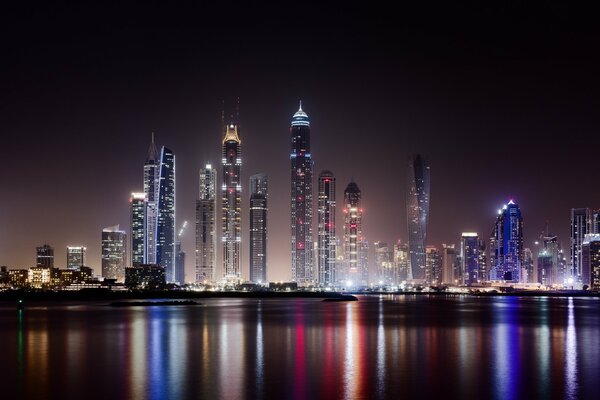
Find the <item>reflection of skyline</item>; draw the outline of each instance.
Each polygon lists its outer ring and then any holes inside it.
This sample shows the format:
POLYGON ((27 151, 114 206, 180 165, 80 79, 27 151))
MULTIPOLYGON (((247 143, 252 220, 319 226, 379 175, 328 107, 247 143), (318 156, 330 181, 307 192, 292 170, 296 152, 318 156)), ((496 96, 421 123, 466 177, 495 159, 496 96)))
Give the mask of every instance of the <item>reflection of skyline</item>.
POLYGON ((296 398, 396 398, 400 396, 440 396, 468 398, 546 397, 556 395, 566 398, 580 397, 595 386, 600 341, 594 303, 588 302, 585 308, 577 308, 578 299, 554 299, 532 300, 499 298, 490 303, 473 300, 450 301, 452 308, 441 314, 438 307, 417 298, 384 296, 351 303, 323 303, 306 300, 287 302, 264 300, 259 302, 233 301, 208 301, 205 306, 108 311, 81 306, 80 310, 36 308, 22 312, 21 326, 17 314, 11 314, 16 325, 12 338, 1 337, 17 362, 6 378, 13 376, 26 397, 40 397, 41 393, 67 393, 66 398, 78 398, 91 391, 92 395, 123 396, 134 399, 184 398, 198 393, 203 398, 268 398, 279 395, 296 398), (593 325, 580 325, 587 320, 593 325))

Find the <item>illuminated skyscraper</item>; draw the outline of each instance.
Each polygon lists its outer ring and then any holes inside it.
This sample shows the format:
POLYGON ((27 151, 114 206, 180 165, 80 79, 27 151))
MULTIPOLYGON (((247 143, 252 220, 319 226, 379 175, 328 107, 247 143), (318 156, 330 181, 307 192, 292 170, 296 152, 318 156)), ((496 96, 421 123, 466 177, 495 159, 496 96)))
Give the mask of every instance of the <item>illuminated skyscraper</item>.
POLYGON ((240 129, 238 124, 231 123, 225 126, 222 145, 223 155, 222 216, 223 265, 223 276, 226 281, 230 283, 238 283, 241 279, 241 270, 240 266, 241 252, 241 177, 240 173, 241 165, 241 142, 238 131, 240 129))
POLYGON ((250 265, 250 281, 257 283, 263 283, 267 281, 267 227, 268 205, 268 177, 264 174, 255 174, 250 177, 250 207, 249 211, 250 251, 249 257, 250 265))
POLYGON ((487 257, 486 244, 485 240, 480 239, 478 243, 479 243, 479 258, 478 262, 479 266, 478 279, 479 283, 489 281, 489 271, 487 261, 487 257))
POLYGON ((125 232, 119 229, 119 225, 118 225, 102 229, 102 276, 107 279, 115 279, 120 282, 123 282, 125 277, 125 270, 127 259, 127 236, 125 232))
POLYGON ((518 206, 512 200, 500 210, 495 225, 491 242, 495 244, 495 248, 490 250, 494 252, 493 258, 495 260, 491 270, 490 278, 494 281, 521 282, 521 269, 523 265, 523 222, 521 212, 518 206))
POLYGON ((199 179, 199 198, 196 203, 196 244, 195 248, 196 258, 196 272, 195 279, 196 283, 211 283, 215 282, 216 256, 216 242, 217 238, 216 229, 216 178, 217 170, 213 169, 211 164, 206 164, 205 168, 200 170, 199 179))
POLYGON ((157 211, 156 234, 156 264, 165 268, 166 276, 168 282, 173 282, 175 278, 175 260, 176 256, 175 245, 176 238, 175 225, 175 195, 176 191, 175 168, 175 156, 171 150, 163 146, 161 150, 160 162, 157 211))
POLYGON ((158 157, 158 152, 154 140, 154 134, 152 134, 152 139, 144 166, 144 192, 146 196, 146 224, 144 238, 145 242, 144 263, 152 264, 156 264, 156 235, 157 209, 159 182, 159 175, 160 167, 158 157))
POLYGON ((67 246, 67 269, 79 271, 81 267, 85 266, 86 256, 86 251, 87 251, 86 247, 80 246, 67 246))
POLYGON ((582 267, 581 251, 585 235, 590 233, 592 225, 590 210, 589 208, 575 208, 571 210, 571 236, 570 257, 571 275, 577 283, 582 281, 582 267))
POLYGON ((408 172, 407 211, 408 240, 410 260, 410 267, 408 280, 425 280, 425 275, 426 259, 425 250, 427 235, 427 227, 429 211, 430 193, 430 168, 426 160, 421 155, 417 155, 409 161, 408 172))
POLYGON ((375 252, 375 261, 377 269, 377 281, 380 286, 393 286, 397 285, 398 274, 397 271, 397 265, 393 259, 393 251, 391 251, 387 243, 383 242, 374 242, 375 252))
POLYGON ((524 275, 522 278, 522 283, 531 283, 536 282, 537 272, 534 266, 534 258, 533 253, 530 248, 524 248, 523 255, 523 266, 522 270, 524 275))
POLYGON ((548 234, 540 239, 543 245, 538 254, 537 261, 537 267, 538 282, 544 285, 561 285, 565 283, 566 276, 565 275, 564 264, 562 261, 563 256, 557 236, 548 234))
POLYGON ((178 233, 175 243, 175 259, 174 278, 174 282, 180 285, 185 284, 185 257, 186 253, 182 250, 181 245, 181 240, 184 233, 187 227, 187 221, 184 221, 181 228, 178 233))
POLYGON ((600 289, 600 234, 594 233, 596 234, 586 234, 582 244, 582 285, 588 285, 592 290, 596 290, 600 289))
POLYGON ((132 193, 130 199, 130 225, 131 247, 131 261, 132 265, 142 264, 146 264, 146 250, 147 246, 146 239, 146 231, 147 227, 146 214, 147 209, 146 194, 144 193, 132 193))
POLYGON ((460 267, 458 264, 457 254, 454 243, 451 245, 443 244, 441 257, 442 263, 442 284, 454 285, 458 284, 462 282, 462 275, 460 272, 460 267))
POLYGON ((439 250, 434 246, 430 245, 426 247, 426 277, 425 279, 427 283, 435 285, 440 284, 442 279, 442 269, 441 256, 439 250))
POLYGON ((405 242, 404 244, 399 240, 394 246, 394 252, 393 257, 395 268, 397 272, 397 275, 395 284, 399 284, 407 280, 409 267, 408 245, 405 242))
POLYGON ((305 286, 314 282, 313 257, 312 252, 313 248, 312 225, 312 196, 313 162, 310 151, 310 124, 308 116, 302 109, 300 104, 299 110, 293 116, 290 129, 291 137, 291 226, 292 264, 292 281, 297 282, 299 286, 305 286))
POLYGON ((335 284, 338 278, 336 275, 336 193, 336 180, 332 172, 328 171, 323 171, 319 174, 318 181, 318 262, 319 285, 328 286, 335 284))
POLYGON ((44 244, 36 248, 36 266, 39 267, 54 268, 54 248, 48 244, 44 244))
POLYGON ((479 249, 479 243, 478 234, 473 232, 463 232, 461 239, 462 284, 467 285, 478 283, 479 279, 480 266, 479 263, 480 258, 479 249))
POLYGON ((353 285, 359 286, 368 284, 368 266, 366 256, 367 244, 362 229, 362 221, 363 211, 361 207, 361 192, 355 182, 350 182, 344 192, 344 258, 346 262, 346 273, 345 280, 349 282, 353 285))

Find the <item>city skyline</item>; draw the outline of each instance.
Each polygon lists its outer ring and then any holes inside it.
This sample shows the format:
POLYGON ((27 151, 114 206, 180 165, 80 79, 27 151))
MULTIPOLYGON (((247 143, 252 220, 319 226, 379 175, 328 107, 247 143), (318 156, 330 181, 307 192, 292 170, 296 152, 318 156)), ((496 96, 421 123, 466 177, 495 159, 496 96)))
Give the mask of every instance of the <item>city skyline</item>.
MULTIPOLYGON (((151 133, 178 156, 177 221, 194 220, 198 170, 207 162, 220 163, 220 99, 239 95, 244 132, 244 160, 241 183, 258 171, 269 175, 271 184, 269 262, 273 280, 289 280, 289 204, 281 199, 289 198, 289 119, 300 99, 311 120, 311 145, 316 171, 333 170, 339 182, 360 181, 365 211, 364 231, 371 242, 406 243, 404 200, 407 185, 400 177, 410 154, 427 154, 431 167, 431 210, 427 233, 429 245, 459 244, 461 232, 474 231, 487 238, 497 208, 513 197, 523 210, 525 246, 531 247, 548 222, 565 250, 569 248, 570 208, 596 208, 600 193, 593 185, 577 185, 561 191, 576 171, 594 171, 594 146, 577 145, 594 139, 600 127, 594 105, 598 86, 597 63, 587 51, 598 37, 581 23, 568 35, 555 31, 572 11, 557 12, 515 6, 521 21, 505 28, 502 9, 497 17, 475 11, 457 16, 461 26, 478 26, 478 37, 467 35, 446 21, 444 10, 436 11, 425 27, 434 28, 429 35, 422 32, 418 21, 398 21, 410 35, 386 31, 385 16, 361 15, 361 10, 349 8, 345 21, 331 17, 323 35, 309 9, 297 11, 307 23, 304 30, 267 39, 259 32, 235 39, 213 23, 199 24, 193 13, 182 21, 164 16, 167 25, 178 29, 162 30, 165 43, 133 34, 117 24, 104 37, 83 32, 78 37, 61 35, 79 18, 97 29, 110 10, 100 10, 92 16, 70 12, 39 19, 20 16, 16 19, 32 29, 7 48, 1 129, 11 150, 2 161, 13 170, 1 191, 0 264, 15 267, 32 266, 35 247, 47 242, 56 249, 56 266, 66 266, 66 245, 86 245, 88 262, 99 274, 101 249, 98 237, 101 228, 118 224, 129 231, 128 196, 140 188, 140 168, 151 133), (225 33, 214 47, 205 47, 194 40, 207 33, 225 33), (289 47, 300 42, 306 56, 290 64, 289 47), (236 53, 245 63, 207 63, 206 59, 221 60, 236 53), (503 141, 516 140, 508 163, 503 141), (47 194, 42 209, 31 206, 40 193, 47 194), (542 154, 557 154, 556 163, 551 165, 542 154), (39 54, 48 62, 39 68, 39 54), (560 147, 548 137, 558 137, 560 147), (414 48, 427 48, 426 55, 414 48), (257 54, 272 54, 268 60, 257 54), (65 151, 70 157, 55 157, 65 151), (60 26, 59 33, 47 28, 60 26)), ((193 274, 194 235, 182 239, 188 278, 193 274)), ((251 24, 262 22, 281 29, 277 11, 272 10, 251 24)), ((122 22, 140 10, 124 8, 114 17, 122 22)), ((243 8, 231 14, 232 20, 248 27, 243 8)), ((142 10, 150 22, 164 17, 151 8, 142 10)), ((150 33, 157 29, 155 24, 139 22, 140 32, 150 33)), ((242 244, 242 267, 247 275, 248 247, 242 244)), ((247 215, 242 212, 242 233, 248 227, 247 215)), ((247 204, 249 191, 242 191, 242 204, 247 204)), ((16 29, 11 21, 4 29, 16 29)))

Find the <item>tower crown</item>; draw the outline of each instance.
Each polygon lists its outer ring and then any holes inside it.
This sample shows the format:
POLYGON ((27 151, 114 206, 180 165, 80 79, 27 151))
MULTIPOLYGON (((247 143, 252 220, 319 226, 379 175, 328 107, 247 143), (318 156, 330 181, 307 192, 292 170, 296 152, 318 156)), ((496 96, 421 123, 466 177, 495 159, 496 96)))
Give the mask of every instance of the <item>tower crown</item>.
POLYGON ((308 116, 302 109, 301 100, 300 103, 298 111, 293 115, 291 126, 310 126, 310 122, 308 116))
POLYGON ((225 143, 229 141, 234 141, 238 143, 241 143, 241 141, 238 134, 238 126, 234 124, 230 124, 226 126, 225 134, 223 139, 223 143, 225 143))

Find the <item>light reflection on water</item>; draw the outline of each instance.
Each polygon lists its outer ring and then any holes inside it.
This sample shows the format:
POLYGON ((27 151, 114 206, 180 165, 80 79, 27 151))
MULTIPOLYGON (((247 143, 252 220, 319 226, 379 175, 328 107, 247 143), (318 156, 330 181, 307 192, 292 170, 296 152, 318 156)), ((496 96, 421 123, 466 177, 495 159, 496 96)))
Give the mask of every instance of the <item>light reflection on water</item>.
POLYGON ((324 303, 311 299, 279 300, 202 300, 203 306, 114 309, 97 305, 30 307, 19 313, 7 305, 0 305, 0 331, 2 378, 8 398, 120 398, 143 399, 224 398, 333 399, 442 397, 447 398, 576 398, 595 397, 600 367, 600 301, 591 299, 533 298, 487 298, 400 296, 374 296, 347 303, 324 303))

